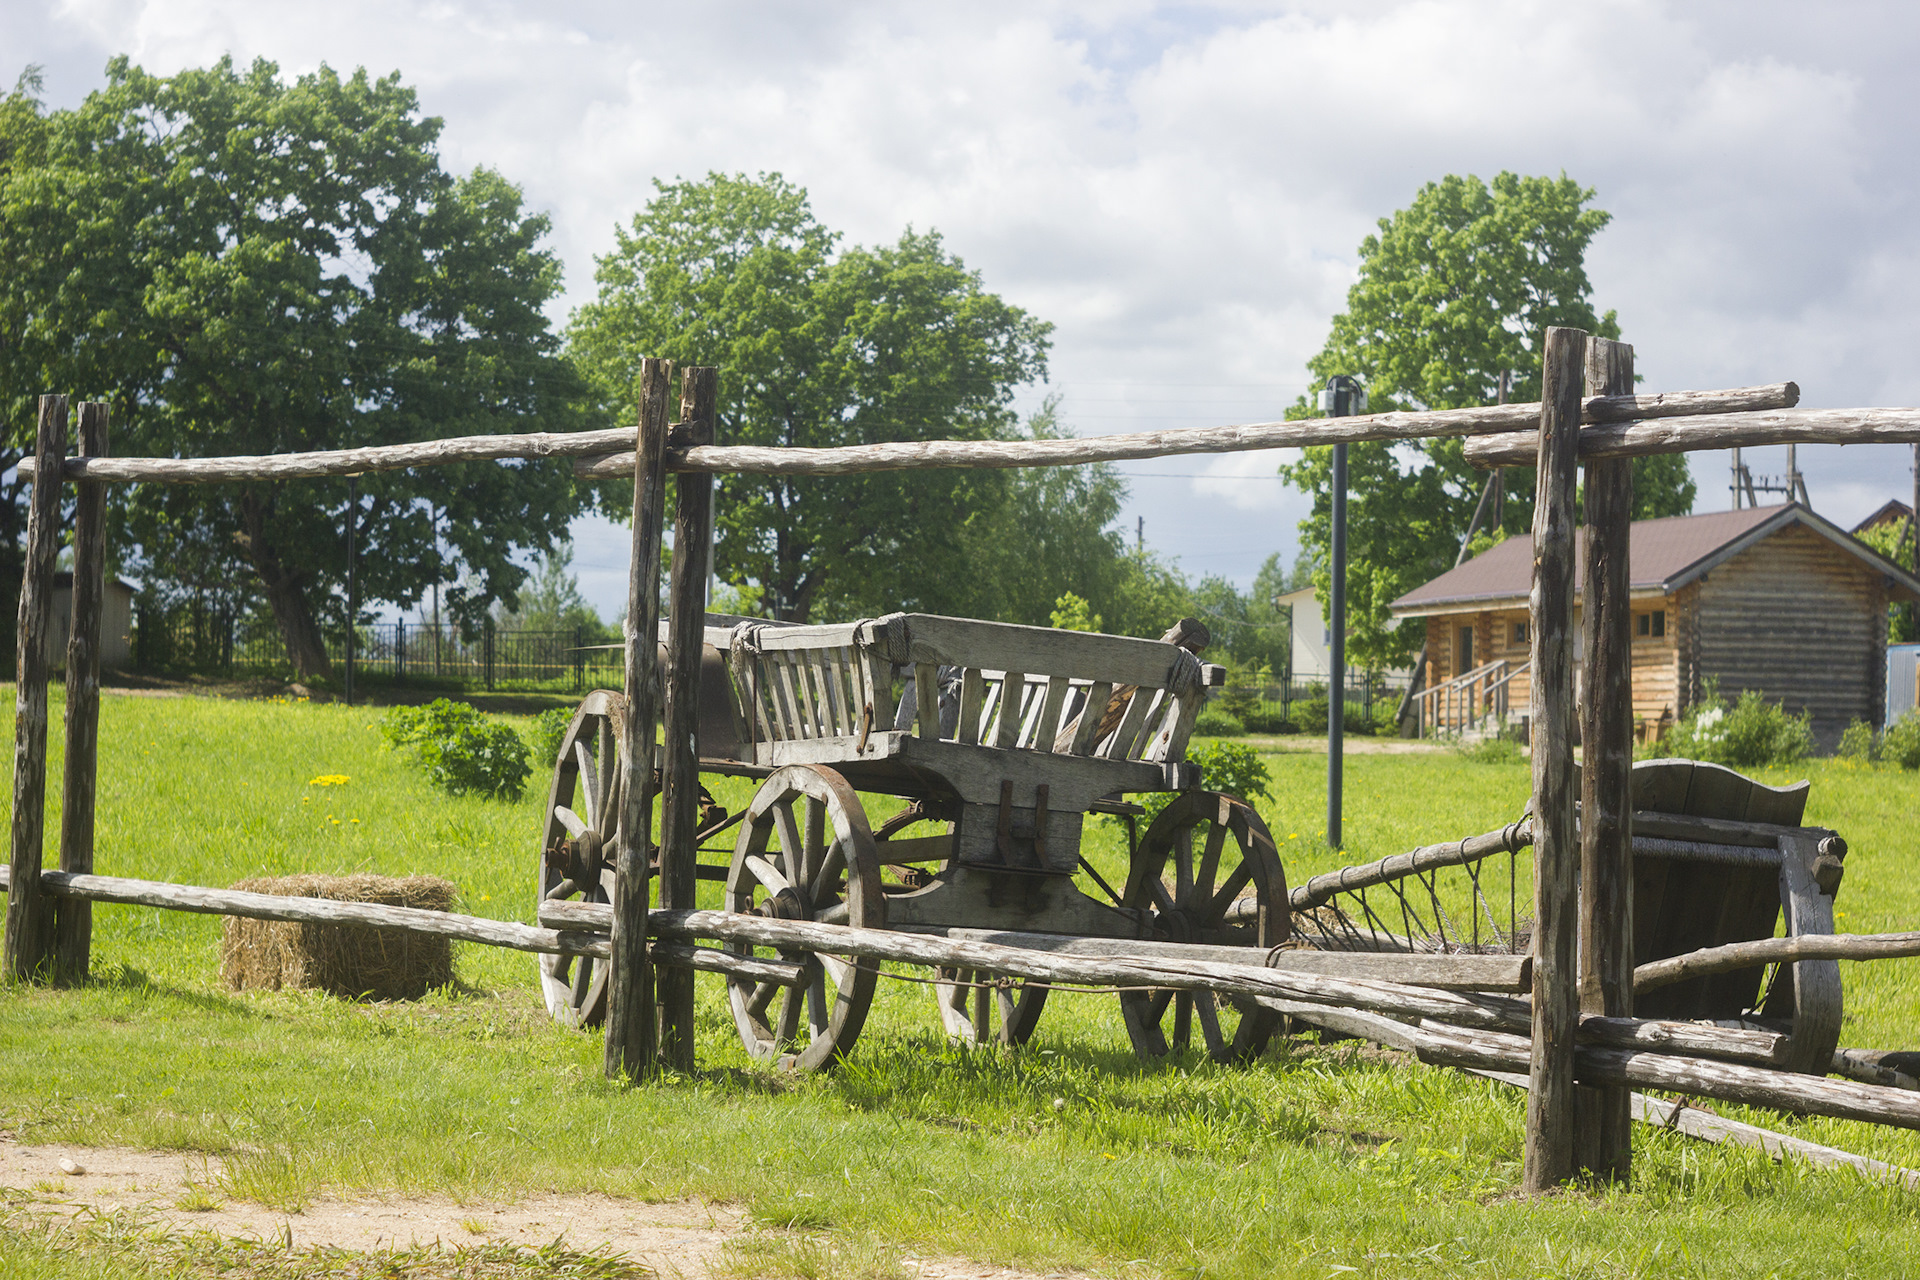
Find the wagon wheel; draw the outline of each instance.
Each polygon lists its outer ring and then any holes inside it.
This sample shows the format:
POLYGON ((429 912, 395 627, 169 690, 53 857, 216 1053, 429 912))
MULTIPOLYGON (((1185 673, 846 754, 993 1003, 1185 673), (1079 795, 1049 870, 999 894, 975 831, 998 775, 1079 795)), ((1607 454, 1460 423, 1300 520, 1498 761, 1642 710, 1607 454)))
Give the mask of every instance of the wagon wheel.
MULTIPOLYGON (((1122 906, 1144 912, 1154 938, 1215 945, 1272 946, 1289 933, 1287 890, 1283 868, 1268 830, 1251 805, 1215 792, 1195 791, 1178 795, 1152 823, 1134 853, 1122 906)), ((1282 1016, 1246 1001, 1209 993, 1159 990, 1121 993, 1122 1009, 1134 1049, 1145 1058, 1187 1048, 1196 1021, 1210 1057, 1219 1062, 1249 1061, 1263 1050, 1282 1016)))
MULTIPOLYGON (((612 902, 615 882, 615 834, 624 797, 624 745, 628 704, 620 693, 602 690, 591 693, 581 704, 562 739, 550 789, 537 883, 539 900, 560 899, 594 903, 612 902)), ((582 956, 540 955, 538 961, 545 1003, 554 1019, 575 1026, 597 1026, 606 1016, 608 961, 582 956)))
MULTIPOLYGON (((819 920, 867 928, 884 927, 885 907, 875 843, 861 802, 841 775, 825 767, 797 765, 779 769, 761 784, 744 816, 725 888, 727 910, 782 919, 819 920)), ((878 976, 877 960, 781 947, 779 958, 805 965, 805 979, 798 987, 729 976, 728 994, 742 1042, 753 1057, 802 1071, 830 1065, 851 1050, 868 1014, 878 976)), ((753 955, 751 943, 728 943, 736 955, 753 955)))

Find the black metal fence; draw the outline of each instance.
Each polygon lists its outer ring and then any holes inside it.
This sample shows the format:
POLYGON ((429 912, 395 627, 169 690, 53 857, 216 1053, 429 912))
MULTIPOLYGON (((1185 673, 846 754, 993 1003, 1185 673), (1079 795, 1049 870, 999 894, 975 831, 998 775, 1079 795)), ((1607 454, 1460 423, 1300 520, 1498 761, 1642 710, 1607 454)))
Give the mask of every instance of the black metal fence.
MULTIPOLYGON (((540 630, 499 630, 489 624, 469 632, 454 625, 399 621, 361 625, 354 634, 355 681, 533 691, 578 692, 604 685, 618 688, 624 670, 620 648, 601 648, 599 638, 583 628, 540 630)), ((286 678, 293 674, 284 642, 269 621, 253 616, 240 618, 218 611, 184 607, 169 611, 141 610, 136 619, 133 650, 135 668, 145 672, 189 672, 238 678, 286 678)), ((334 627, 325 636, 326 650, 337 675, 344 671, 348 642, 344 628, 334 627)))

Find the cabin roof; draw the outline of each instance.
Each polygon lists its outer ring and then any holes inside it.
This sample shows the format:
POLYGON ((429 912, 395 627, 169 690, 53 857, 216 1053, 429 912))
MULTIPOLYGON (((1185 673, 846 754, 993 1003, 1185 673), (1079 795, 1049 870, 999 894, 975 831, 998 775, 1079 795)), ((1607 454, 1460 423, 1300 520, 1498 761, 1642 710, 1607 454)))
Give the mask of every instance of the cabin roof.
POLYGON ((1872 514, 1854 526, 1850 532, 1857 535, 1874 528, 1889 524, 1905 524, 1912 514, 1907 504, 1897 499, 1892 499, 1872 514))
MULTIPOLYGON (((1630 589, 1636 593, 1670 594, 1760 541, 1792 525, 1804 526, 1888 577, 1897 598, 1920 600, 1920 580, 1823 518, 1797 503, 1640 521, 1632 524, 1629 563, 1630 589)), ((1465 607, 1525 607, 1531 587, 1532 537, 1523 535, 1508 539, 1391 602, 1393 616, 1407 618, 1457 611, 1465 607)), ((1585 529, 1576 532, 1582 552, 1575 555, 1575 592, 1582 588, 1585 529)))

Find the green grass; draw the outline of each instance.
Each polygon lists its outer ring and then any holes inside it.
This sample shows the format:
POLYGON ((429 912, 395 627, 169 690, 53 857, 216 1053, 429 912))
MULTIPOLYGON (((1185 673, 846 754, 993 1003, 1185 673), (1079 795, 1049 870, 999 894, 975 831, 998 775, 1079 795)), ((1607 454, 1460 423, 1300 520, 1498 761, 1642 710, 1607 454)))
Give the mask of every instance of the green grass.
MULTIPOLYGON (((715 978, 701 978, 697 1075, 630 1090, 600 1079, 600 1039, 552 1027, 536 999, 532 957, 468 946, 456 953, 461 986, 412 1005, 360 1005, 305 993, 235 994, 218 984, 218 920, 141 908, 96 907, 95 983, 80 991, 0 990, 0 1127, 26 1141, 128 1145, 222 1155, 228 1173, 205 1194, 294 1208, 327 1191, 437 1192, 468 1201, 588 1188, 648 1199, 700 1196, 745 1205, 759 1223, 803 1231, 736 1255, 741 1274, 822 1274, 820 1236, 878 1275, 897 1248, 1114 1274, 1359 1276, 1900 1275, 1920 1243, 1920 1198, 1861 1179, 1639 1130, 1634 1190, 1516 1199, 1524 1106, 1503 1087, 1346 1046, 1284 1042, 1250 1070, 1222 1069, 1195 1056, 1144 1066, 1133 1059, 1112 996, 1056 994, 1028 1051, 960 1050, 944 1042, 925 986, 886 982, 853 1060, 835 1074, 792 1079, 756 1066, 738 1045, 715 978)), ((377 736, 375 712, 326 705, 109 697, 104 707, 99 871, 209 885, 294 871, 444 874, 461 888, 460 910, 529 921, 542 796, 513 804, 439 795, 377 736), (308 785, 325 774, 346 774, 345 786, 308 785)), ((1344 847, 1324 845, 1324 756, 1271 755, 1275 801, 1263 805, 1291 878, 1512 821, 1528 793, 1527 768, 1442 753, 1350 757, 1344 847)), ((1852 843, 1840 924, 1857 931, 1920 928, 1915 775, 1821 761, 1806 766, 1814 784, 1809 820, 1842 829, 1852 843)), ((98 1233, 54 1240, 0 1226, 0 1275, 218 1273, 219 1255, 125 1250, 98 1233)), ((1896 1049, 1914 1043, 1916 962, 1847 967, 1847 1044, 1896 1049)), ((1920 1136, 1835 1121, 1801 1121, 1724 1106, 1724 1113, 1919 1168, 1920 1136)), ((1092 823, 1090 853, 1109 872, 1125 859, 1118 829, 1092 823)), ((738 808, 748 785, 721 783, 721 802, 738 808)))

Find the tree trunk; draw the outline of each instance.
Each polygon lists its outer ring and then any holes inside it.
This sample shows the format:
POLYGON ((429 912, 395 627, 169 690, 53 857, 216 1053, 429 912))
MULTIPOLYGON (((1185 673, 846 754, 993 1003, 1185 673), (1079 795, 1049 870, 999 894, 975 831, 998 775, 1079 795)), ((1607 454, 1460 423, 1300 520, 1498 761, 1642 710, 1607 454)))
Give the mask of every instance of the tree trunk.
POLYGON ((251 490, 242 499, 243 534, 240 541, 262 585, 297 678, 304 680, 331 677, 331 667, 323 638, 304 589, 303 575, 285 568, 267 534, 270 513, 265 502, 251 490))

